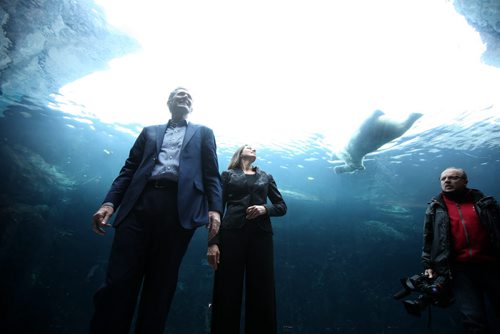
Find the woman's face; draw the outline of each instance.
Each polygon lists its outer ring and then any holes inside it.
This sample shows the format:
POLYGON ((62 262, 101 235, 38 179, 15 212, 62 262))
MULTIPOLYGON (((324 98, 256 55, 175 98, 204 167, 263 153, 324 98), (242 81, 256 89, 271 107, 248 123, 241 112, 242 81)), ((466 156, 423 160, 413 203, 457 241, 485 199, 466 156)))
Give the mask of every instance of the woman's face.
POLYGON ((255 161, 256 157, 256 149, 253 148, 253 147, 246 145, 248 146, 245 146, 241 153, 240 158, 245 159, 251 160, 252 162, 255 161))

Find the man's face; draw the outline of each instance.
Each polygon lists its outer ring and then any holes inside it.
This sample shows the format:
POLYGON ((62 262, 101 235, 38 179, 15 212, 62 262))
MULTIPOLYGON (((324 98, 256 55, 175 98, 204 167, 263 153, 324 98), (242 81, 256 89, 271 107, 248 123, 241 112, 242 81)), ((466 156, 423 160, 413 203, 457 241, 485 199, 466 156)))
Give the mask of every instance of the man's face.
POLYGON ((176 90, 173 96, 169 101, 168 105, 173 119, 181 119, 186 117, 192 110, 192 98, 188 91, 184 89, 176 90))
POLYGON ((464 179, 462 171, 455 169, 448 169, 443 171, 440 178, 441 187, 444 192, 451 192, 464 189, 467 184, 467 180, 464 179))

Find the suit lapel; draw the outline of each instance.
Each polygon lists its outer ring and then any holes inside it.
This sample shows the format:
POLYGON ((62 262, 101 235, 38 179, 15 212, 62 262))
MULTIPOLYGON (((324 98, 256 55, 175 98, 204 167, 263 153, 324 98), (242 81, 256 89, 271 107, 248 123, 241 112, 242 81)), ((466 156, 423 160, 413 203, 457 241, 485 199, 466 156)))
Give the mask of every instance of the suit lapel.
POLYGON ((188 122, 185 135, 184 138, 181 150, 183 150, 188 143, 199 128, 199 126, 188 122))

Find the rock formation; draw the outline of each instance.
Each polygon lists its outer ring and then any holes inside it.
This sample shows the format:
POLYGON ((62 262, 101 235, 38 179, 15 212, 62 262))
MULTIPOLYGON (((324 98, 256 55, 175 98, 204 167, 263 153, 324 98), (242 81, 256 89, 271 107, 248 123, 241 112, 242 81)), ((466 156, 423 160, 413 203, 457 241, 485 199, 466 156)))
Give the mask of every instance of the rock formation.
POLYGON ((483 54, 482 59, 483 62, 491 66, 500 67, 500 0, 454 0, 453 4, 454 4, 456 10, 465 17, 469 24, 475 28, 479 32, 482 39, 486 46, 486 50, 483 54))
POLYGON ((0 8, 0 98, 15 102, 27 97, 34 99, 47 99, 51 93, 56 93, 60 87, 93 72, 106 68, 108 61, 137 49, 137 42, 107 24, 103 11, 91 0, 23 0, 1 0, 0 8))

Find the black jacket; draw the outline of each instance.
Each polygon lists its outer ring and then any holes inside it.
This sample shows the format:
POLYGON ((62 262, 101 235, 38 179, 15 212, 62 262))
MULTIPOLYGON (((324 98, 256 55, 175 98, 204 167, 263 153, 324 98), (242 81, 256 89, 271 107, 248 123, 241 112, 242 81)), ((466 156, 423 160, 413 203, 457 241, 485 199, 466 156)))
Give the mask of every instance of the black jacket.
MULTIPOLYGON (((439 195, 433 198, 426 210, 424 225, 422 257, 422 264, 425 270, 431 268, 440 275, 450 275, 450 263, 453 259, 451 240, 450 223, 448 212, 441 193, 439 195)), ((485 195, 479 191, 474 189, 470 189, 470 194, 481 223, 486 229, 488 233, 491 246, 495 256, 500 260, 500 208, 495 198, 485 195)))
MULTIPOLYGON (((222 182, 223 208, 224 212, 220 230, 242 228, 248 220, 245 217, 247 208, 252 205, 262 205, 266 207, 268 213, 251 220, 264 230, 272 233, 271 216, 281 216, 285 215, 287 211, 287 207, 279 190, 271 174, 265 172, 258 168, 255 168, 257 178, 252 186, 248 184, 244 172, 240 169, 233 169, 222 172, 221 177, 222 182), (270 203, 266 202, 269 197, 270 203)), ((209 242, 212 244, 219 242, 218 235, 209 242)))

